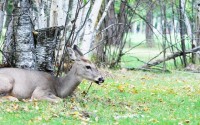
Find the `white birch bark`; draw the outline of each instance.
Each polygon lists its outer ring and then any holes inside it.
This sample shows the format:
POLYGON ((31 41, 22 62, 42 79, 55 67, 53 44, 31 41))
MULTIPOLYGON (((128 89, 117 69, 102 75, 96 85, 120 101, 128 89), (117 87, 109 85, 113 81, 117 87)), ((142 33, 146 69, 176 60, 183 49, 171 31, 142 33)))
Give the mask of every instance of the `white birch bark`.
POLYGON ((4 17, 4 13, 2 9, 1 8, 2 8, 1 5, 2 6, 0 2, 0 34, 0 36, 3 28, 4 17))
POLYGON ((139 23, 135 22, 134 22, 132 26, 132 33, 137 34, 138 33, 137 30, 137 24, 139 23))
POLYGON ((81 46, 82 51, 85 55, 87 58, 89 55, 87 53, 89 50, 92 42, 94 30, 95 28, 95 24, 97 20, 97 18, 101 5, 103 1, 104 0, 95 0, 94 5, 93 4, 92 10, 88 19, 87 20, 84 34, 83 39, 81 46))
POLYGON ((157 18, 153 18, 153 27, 154 25, 153 29, 153 33, 158 34, 158 32, 155 26, 156 26, 157 20, 157 18))
POLYGON ((144 25, 142 21, 139 22, 139 28, 140 26, 139 30, 140 28, 139 33, 142 34, 144 33, 144 25))
POLYGON ((192 30, 190 21, 186 13, 185 8, 185 0, 181 0, 181 6, 184 8, 181 10, 184 15, 185 23, 187 31, 188 36, 191 38, 192 38, 192 30))
POLYGON ((75 17, 76 12, 78 3, 78 0, 73 0, 72 8, 71 15, 71 19, 74 19, 75 17))
MULTIPOLYGON (((75 15, 75 11, 77 6, 78 0, 62 0, 62 2, 56 1, 58 0, 53 0, 52 6, 51 9, 51 18, 52 16, 51 23, 52 21, 51 26, 55 26, 56 25, 52 23, 55 22, 56 19, 58 23, 58 26, 63 26, 61 25, 65 26, 65 23, 71 22, 73 16, 74 19, 75 15), (58 13, 58 17, 56 18, 54 17, 53 19, 53 12, 56 13, 54 12, 58 13), (66 22, 66 20, 68 14, 68 19, 71 21, 66 22), (60 9, 61 8, 63 9, 60 9)), ((66 37, 63 37, 61 40, 61 42, 58 48, 58 51, 56 51, 55 56, 58 58, 56 59, 59 63, 61 61, 62 55, 64 51, 64 48, 66 37)), ((72 24, 68 23, 70 24, 66 24, 69 28, 66 30, 71 31, 71 27, 69 26, 72 24)), ((65 34, 62 31, 62 35, 65 36, 65 34)), ((66 35, 67 37, 68 35, 68 34, 66 35)))
MULTIPOLYGON (((75 40, 74 44, 79 45, 81 40, 81 36, 83 35, 84 28, 83 24, 86 18, 87 12, 89 11, 90 5, 90 0, 89 0, 87 4, 86 3, 85 7, 79 10, 80 11, 77 18, 76 22, 76 26, 75 33, 77 36, 76 40, 75 40)), ((83 6, 83 2, 82 5, 80 6, 83 6)))
POLYGON ((50 13, 50 27, 57 26, 64 26, 65 24, 65 22, 67 14, 69 4, 69 0, 52 0, 51 8, 50 13))
POLYGON ((2 0, 4 1, 0 1, 0 36, 5 22, 5 8, 6 0, 2 0))
MULTIPOLYGON (((93 33, 92 34, 92 39, 91 44, 96 44, 95 43, 94 40, 96 39, 97 31, 98 31, 100 27, 108 12, 110 6, 114 0, 110 0, 105 8, 105 9, 96 27, 93 33)), ((97 41, 98 41, 98 40, 97 39, 97 41)), ((94 45, 92 45, 92 46, 93 46, 94 45)))
POLYGON ((88 0, 87 3, 84 8, 81 9, 76 22, 76 27, 75 31, 77 35, 77 39, 75 40, 74 44, 79 45, 81 40, 82 39, 85 27, 84 25, 83 27, 83 24, 86 19, 87 14, 90 8, 90 2, 91 4, 90 0, 88 0), (79 31, 79 30, 81 27, 82 29, 79 31))
POLYGON ((36 29, 46 28, 47 26, 47 18, 45 14, 45 8, 46 10, 45 5, 46 3, 47 5, 48 0, 40 1, 42 0, 35 0, 35 3, 37 11, 36 10, 34 16, 36 16, 35 30, 36 29))

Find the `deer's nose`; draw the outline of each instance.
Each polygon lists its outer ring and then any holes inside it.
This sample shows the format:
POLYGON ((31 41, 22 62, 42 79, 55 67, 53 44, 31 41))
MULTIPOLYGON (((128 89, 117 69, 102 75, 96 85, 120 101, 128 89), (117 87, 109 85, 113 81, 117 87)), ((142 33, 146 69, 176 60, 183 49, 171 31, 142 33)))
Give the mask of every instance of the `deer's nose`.
POLYGON ((104 82, 104 78, 102 77, 101 77, 98 79, 99 83, 103 83, 104 82))

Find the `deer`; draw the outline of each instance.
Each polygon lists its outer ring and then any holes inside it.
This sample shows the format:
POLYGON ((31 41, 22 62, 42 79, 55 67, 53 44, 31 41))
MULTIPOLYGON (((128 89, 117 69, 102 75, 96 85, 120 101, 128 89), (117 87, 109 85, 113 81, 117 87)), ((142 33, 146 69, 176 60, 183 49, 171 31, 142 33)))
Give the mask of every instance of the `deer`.
POLYGON ((24 69, 16 68, 1 68, 0 71, 0 94, 3 94, 4 97, 7 96, 14 98, 18 100, 28 99, 45 100, 52 102, 59 102, 64 98, 71 95, 77 87, 82 81, 84 79, 94 82, 100 85, 100 84, 104 82, 104 78, 102 77, 101 73, 95 65, 90 61, 84 58, 82 53, 78 52, 73 52, 73 53, 69 55, 74 55, 74 53, 76 53, 77 56, 74 61, 70 70, 65 76, 57 77, 48 73, 41 71, 37 71, 24 69))

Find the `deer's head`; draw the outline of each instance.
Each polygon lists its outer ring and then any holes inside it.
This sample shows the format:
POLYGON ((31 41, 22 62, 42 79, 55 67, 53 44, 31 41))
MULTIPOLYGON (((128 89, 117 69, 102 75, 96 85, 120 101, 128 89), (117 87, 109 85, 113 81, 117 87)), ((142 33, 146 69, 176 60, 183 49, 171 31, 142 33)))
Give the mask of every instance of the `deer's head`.
POLYGON ((77 47, 78 46, 75 46, 74 51, 76 55, 76 59, 72 67, 75 68, 76 68, 76 73, 80 78, 95 82, 95 83, 100 84, 104 82, 104 78, 102 77, 101 73, 95 65, 90 61, 84 58, 83 55, 77 47))

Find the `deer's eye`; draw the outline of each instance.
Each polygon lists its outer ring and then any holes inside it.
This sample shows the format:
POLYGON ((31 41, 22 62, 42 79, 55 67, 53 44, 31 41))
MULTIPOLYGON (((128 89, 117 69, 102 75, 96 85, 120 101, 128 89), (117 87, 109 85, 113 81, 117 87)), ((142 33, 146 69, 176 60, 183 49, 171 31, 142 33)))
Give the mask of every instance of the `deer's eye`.
POLYGON ((87 69, 91 69, 91 67, 90 66, 86 66, 87 69))

